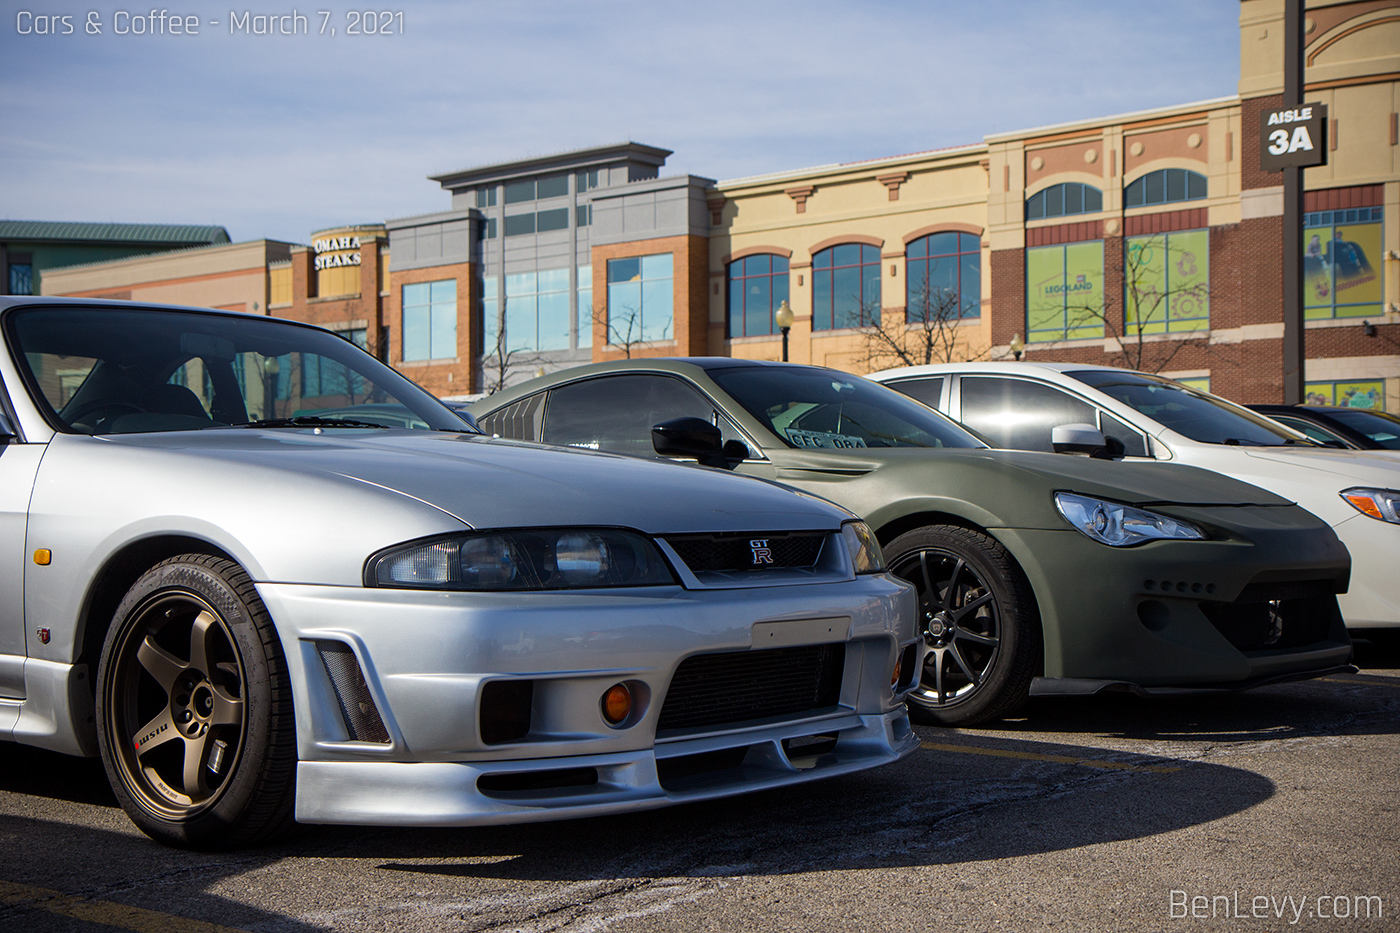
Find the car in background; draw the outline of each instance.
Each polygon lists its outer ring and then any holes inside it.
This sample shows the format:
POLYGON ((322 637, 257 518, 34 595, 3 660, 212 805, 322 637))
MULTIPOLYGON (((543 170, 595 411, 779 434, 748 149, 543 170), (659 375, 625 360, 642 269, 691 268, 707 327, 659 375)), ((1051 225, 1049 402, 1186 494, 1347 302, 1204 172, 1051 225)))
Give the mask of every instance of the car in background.
MULTIPOLYGON (((499 437, 648 457, 663 456, 769 479, 839 503, 865 519, 878 538, 892 570, 919 589, 921 644, 911 711, 935 722, 961 726, 1006 715, 1031 694, 1087 694, 1111 689, 1153 694, 1234 689, 1343 669, 1351 650, 1334 599, 1345 587, 1349 560, 1333 533, 1315 517, 1274 494, 1210 472, 1179 466, 1145 464, 1135 471, 1097 460, 991 449, 953 421, 902 395, 856 376, 826 368, 723 358, 633 360, 582 366, 529 381, 476 402, 472 409, 482 429, 499 437)), ((714 499, 713 508, 729 513, 735 505, 714 499)))
POLYGON ((1349 629, 1400 627, 1400 574, 1396 574, 1396 555, 1400 553, 1400 460, 1385 454, 1323 447, 1299 432, 1232 402, 1153 374, 1086 364, 1027 362, 990 362, 925 365, 877 372, 868 377, 923 402, 966 424, 999 448, 1047 451, 1056 449, 1055 433, 1077 430, 1080 440, 1103 455, 1123 458, 1128 465, 1154 461, 1197 466, 1262 487, 1309 510, 1330 524, 1352 555, 1353 567, 1350 589, 1339 601, 1349 629))
POLYGON ((1372 409, 1294 405, 1276 405, 1252 404, 1247 407, 1304 434, 1322 445, 1349 449, 1378 451, 1383 450, 1400 451, 1400 418, 1386 412, 1372 409))
POLYGON ((893 762, 918 748, 903 702, 913 683, 915 592, 886 571, 874 535, 848 511, 773 483, 666 463, 501 441, 480 434, 418 387, 331 331, 261 316, 115 302, 3 297, 0 315, 0 738, 74 755, 100 755, 118 801, 146 834, 178 847, 221 848, 270 839, 295 821, 338 824, 480 825, 612 814, 789 785, 893 762))

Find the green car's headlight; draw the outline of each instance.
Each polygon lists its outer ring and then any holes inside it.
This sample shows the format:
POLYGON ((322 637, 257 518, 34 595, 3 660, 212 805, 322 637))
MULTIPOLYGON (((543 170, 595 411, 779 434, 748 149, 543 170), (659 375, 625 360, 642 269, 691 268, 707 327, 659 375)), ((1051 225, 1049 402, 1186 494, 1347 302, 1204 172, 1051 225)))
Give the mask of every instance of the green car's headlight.
POLYGON ((885 568, 884 558, 876 536, 864 521, 853 521, 842 524, 842 539, 845 544, 857 574, 884 572, 885 568))
POLYGON ((1208 537, 1202 530, 1191 523, 1110 501, 1058 491, 1055 495, 1056 507, 1074 528, 1092 539, 1114 547, 1126 547, 1154 540, 1169 539, 1202 540, 1208 537))
POLYGON ((653 543, 638 533, 616 529, 564 528, 466 534, 396 546, 372 556, 366 565, 365 582, 368 586, 481 591, 506 591, 670 585, 676 583, 673 572, 653 543))
POLYGON ((1400 491, 1380 488, 1354 487, 1341 491, 1341 497, 1359 511, 1372 518, 1391 523, 1400 524, 1400 491))

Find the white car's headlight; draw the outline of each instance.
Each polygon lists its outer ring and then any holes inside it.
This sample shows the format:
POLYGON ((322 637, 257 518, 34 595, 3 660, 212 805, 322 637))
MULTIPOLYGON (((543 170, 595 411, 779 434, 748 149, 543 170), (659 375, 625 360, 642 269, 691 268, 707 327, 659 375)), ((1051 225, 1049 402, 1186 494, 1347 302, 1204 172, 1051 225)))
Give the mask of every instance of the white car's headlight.
POLYGON ((1400 491, 1380 488, 1354 487, 1341 491, 1340 496, 1359 511, 1372 518, 1391 523, 1400 524, 1400 491))
POLYGON ((366 565, 365 582, 367 586, 482 591, 505 591, 669 585, 677 583, 674 574, 654 544, 641 534, 617 529, 566 528, 468 534, 410 543, 390 548, 371 557, 366 565))
POLYGON ((1191 523, 1110 501, 1059 491, 1055 496, 1057 508, 1073 527, 1094 540, 1115 547, 1126 547, 1153 540, 1170 539, 1201 540, 1207 537, 1203 531, 1191 523))
POLYGON ((876 536, 864 521, 853 521, 842 524, 842 539, 846 546, 857 574, 884 572, 885 568, 884 558, 876 536))

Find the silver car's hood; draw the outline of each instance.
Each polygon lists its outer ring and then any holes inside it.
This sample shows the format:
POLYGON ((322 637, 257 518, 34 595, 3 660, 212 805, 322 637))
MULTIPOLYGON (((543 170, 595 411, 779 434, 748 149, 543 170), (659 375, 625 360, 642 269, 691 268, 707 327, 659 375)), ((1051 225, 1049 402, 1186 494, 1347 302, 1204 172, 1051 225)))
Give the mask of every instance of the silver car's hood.
POLYGON ((760 531, 834 529, 851 514, 825 501, 769 483, 716 470, 583 450, 551 447, 473 435, 401 430, 372 430, 231 429, 106 437, 112 445, 161 451, 164 456, 187 460, 186 466, 198 470, 197 460, 215 470, 236 465, 241 469, 346 478, 411 497, 431 505, 476 528, 576 525, 624 526, 653 534, 716 531, 760 531))

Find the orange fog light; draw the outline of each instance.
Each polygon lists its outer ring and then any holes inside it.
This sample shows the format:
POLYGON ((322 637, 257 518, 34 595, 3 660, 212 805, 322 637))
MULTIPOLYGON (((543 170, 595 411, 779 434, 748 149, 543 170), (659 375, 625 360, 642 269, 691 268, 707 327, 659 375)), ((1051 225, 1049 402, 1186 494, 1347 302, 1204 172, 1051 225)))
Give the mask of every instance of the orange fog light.
POLYGON ((615 726, 625 721, 631 715, 633 704, 633 699, 631 691, 625 684, 619 683, 609 688, 602 696, 601 705, 603 717, 608 724, 615 726))
POLYGON ((890 681, 892 688, 898 684, 902 670, 902 658, 897 658, 890 681))

